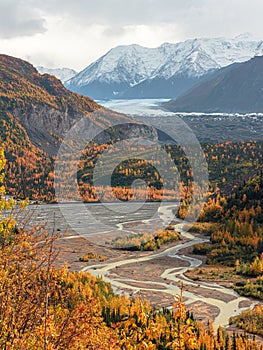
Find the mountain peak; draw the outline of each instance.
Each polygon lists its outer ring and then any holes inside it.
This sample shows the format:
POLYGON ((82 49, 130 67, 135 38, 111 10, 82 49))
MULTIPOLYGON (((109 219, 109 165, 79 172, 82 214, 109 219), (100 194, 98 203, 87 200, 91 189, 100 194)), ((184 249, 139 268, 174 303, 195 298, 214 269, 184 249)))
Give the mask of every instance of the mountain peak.
POLYGON ((136 44, 118 46, 112 49, 66 83, 66 86, 73 91, 87 95, 96 99, 115 98, 163 98, 176 97, 213 72, 221 68, 229 65, 235 62, 243 62, 248 60, 256 55, 260 55, 263 50, 263 45, 261 41, 250 41, 247 34, 232 39, 218 38, 196 38, 173 44, 167 42, 155 48, 147 48, 136 44), (241 40, 243 36, 245 39, 241 40))
POLYGON ((126 50, 140 49, 144 49, 144 47, 138 44, 134 44, 136 43, 132 44, 124 45, 119 45, 111 49, 110 51, 120 51, 124 50, 128 51, 126 50))
POLYGON ((33 65, 26 61, 19 58, 14 57, 2 54, 0 54, 0 65, 1 73, 8 72, 12 72, 18 74, 19 76, 24 75, 28 75, 32 74, 37 73, 37 71, 33 65))

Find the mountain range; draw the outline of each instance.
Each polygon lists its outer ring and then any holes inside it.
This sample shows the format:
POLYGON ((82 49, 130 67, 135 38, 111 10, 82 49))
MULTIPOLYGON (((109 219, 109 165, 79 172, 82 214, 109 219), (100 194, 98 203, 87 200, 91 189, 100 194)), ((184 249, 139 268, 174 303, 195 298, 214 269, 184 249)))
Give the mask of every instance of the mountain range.
POLYGON ((221 69, 197 85, 181 96, 164 104, 165 107, 174 112, 187 112, 218 113, 216 112, 225 113, 263 113, 263 56, 256 56, 248 61, 240 63, 236 63, 221 69))
POLYGON ((241 36, 231 39, 220 38, 198 39, 194 39, 174 44, 166 43, 156 48, 147 48, 137 45, 119 46, 111 50, 65 83, 65 86, 72 91, 86 95, 96 99, 118 99, 141 98, 176 98, 201 81, 222 68, 237 62, 244 62, 255 56, 259 56, 263 54, 263 41, 255 40, 248 37, 241 36))

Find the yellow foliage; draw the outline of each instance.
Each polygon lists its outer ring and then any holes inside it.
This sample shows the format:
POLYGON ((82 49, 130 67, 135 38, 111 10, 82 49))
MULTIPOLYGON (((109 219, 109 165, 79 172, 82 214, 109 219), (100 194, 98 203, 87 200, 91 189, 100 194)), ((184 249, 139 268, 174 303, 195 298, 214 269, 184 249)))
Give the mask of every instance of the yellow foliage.
MULTIPOLYGON (((25 232, 19 228, 17 223, 13 216, 16 205, 15 201, 0 198, 1 210, 6 210, 8 201, 10 207, 4 218, 0 219, 0 349, 13 350, 100 350, 135 349, 140 350, 149 349, 153 350, 166 348, 180 350, 202 349, 205 343, 208 350, 215 350, 219 348, 226 348, 226 338, 221 330, 215 338, 213 330, 205 331, 204 327, 186 316, 186 311, 182 296, 176 297, 173 313, 157 311, 152 308, 148 301, 138 298, 131 300, 126 297, 117 297, 112 293, 110 285, 105 283, 101 280, 83 272, 69 272, 66 267, 59 270, 52 265, 56 255, 54 245, 55 237, 49 235, 44 231, 25 232)), ((259 350, 259 346, 245 339, 236 338, 236 350, 259 350)), ((5 163, 3 152, 1 158, 2 170, 5 163)))

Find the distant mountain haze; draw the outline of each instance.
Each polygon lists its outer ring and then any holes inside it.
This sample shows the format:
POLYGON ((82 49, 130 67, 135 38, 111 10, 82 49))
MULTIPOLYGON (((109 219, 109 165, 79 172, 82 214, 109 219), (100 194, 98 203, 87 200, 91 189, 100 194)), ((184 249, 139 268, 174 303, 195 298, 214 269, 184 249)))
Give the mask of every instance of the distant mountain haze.
POLYGON ((72 69, 63 67, 64 68, 48 68, 41 66, 36 66, 37 69, 40 74, 47 74, 52 75, 59 79, 63 84, 68 80, 74 77, 77 73, 78 72, 72 69))

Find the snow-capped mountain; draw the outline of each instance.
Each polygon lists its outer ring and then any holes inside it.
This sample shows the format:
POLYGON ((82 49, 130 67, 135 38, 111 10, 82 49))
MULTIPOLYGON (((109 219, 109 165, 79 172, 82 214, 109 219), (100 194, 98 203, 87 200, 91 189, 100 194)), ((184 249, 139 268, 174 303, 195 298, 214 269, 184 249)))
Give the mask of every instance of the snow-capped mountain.
POLYGON ((66 83, 67 87, 72 90, 97 99, 110 98, 165 98, 176 97, 184 92, 202 79, 219 69, 236 62, 244 62, 255 56, 263 55, 263 41, 253 39, 247 34, 231 39, 220 38, 200 39, 193 39, 175 44, 165 43, 156 48, 147 48, 137 45, 119 46, 112 49, 107 53, 75 76, 66 83))
POLYGON ((51 69, 53 68, 48 68, 41 66, 37 66, 36 68, 40 74, 49 74, 54 76, 60 80, 63 84, 68 80, 74 77, 77 73, 75 70, 68 68, 57 68, 51 69))
POLYGON ((120 93, 121 93, 143 81, 151 77, 169 53, 167 51, 166 47, 162 47, 155 49, 142 47, 138 45, 131 45, 127 46, 119 46, 111 50, 105 55, 90 65, 71 80, 67 82, 66 87, 74 91, 88 95, 94 98, 107 98, 118 97, 120 93))

